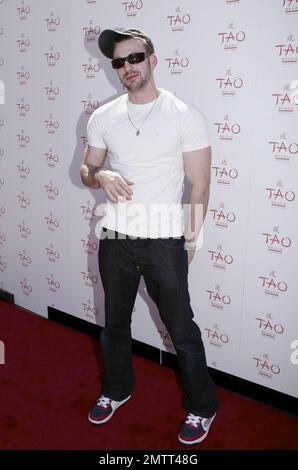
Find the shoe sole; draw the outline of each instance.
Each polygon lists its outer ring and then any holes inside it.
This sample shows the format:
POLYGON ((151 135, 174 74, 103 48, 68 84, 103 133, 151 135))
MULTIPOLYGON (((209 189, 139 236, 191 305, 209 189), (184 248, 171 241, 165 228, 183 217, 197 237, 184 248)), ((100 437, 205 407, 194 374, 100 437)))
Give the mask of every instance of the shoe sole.
POLYGON ((216 412, 215 414, 212 418, 209 424, 205 434, 199 438, 195 440, 190 441, 186 441, 181 438, 180 435, 179 433, 178 435, 178 440, 182 443, 186 445, 193 445, 201 442, 207 437, 211 426, 216 416, 216 412))
POLYGON ((92 424, 98 424, 96 425, 102 424, 106 422, 110 419, 111 419, 115 411, 122 405, 128 401, 131 397, 131 395, 128 396, 128 397, 118 403, 118 404, 110 414, 104 419, 100 421, 94 420, 91 416, 89 412, 88 419, 92 424))

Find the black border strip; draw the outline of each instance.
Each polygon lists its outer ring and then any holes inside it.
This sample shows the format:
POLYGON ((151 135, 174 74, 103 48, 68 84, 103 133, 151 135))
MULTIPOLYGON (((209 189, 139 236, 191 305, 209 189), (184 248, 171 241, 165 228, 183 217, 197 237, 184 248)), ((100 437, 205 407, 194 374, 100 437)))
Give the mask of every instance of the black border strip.
POLYGON ((15 304, 14 297, 15 296, 11 293, 2 289, 0 289, 0 300, 4 301, 10 304, 15 304))
POLYGON ((256 464, 263 466, 272 466, 277 464, 284 467, 287 463, 290 468, 297 455, 296 451, 278 451, 274 450, 266 451, 262 451, 214 450, 212 451, 193 449, 173 450, 92 450, 15 450, 17 451, 5 450, 0 452, 0 463, 15 464, 19 464, 30 463, 31 467, 40 469, 45 463, 80 464, 88 468, 99 468, 99 465, 116 465, 120 468, 144 468, 144 464, 151 464, 155 467, 169 465, 179 466, 187 464, 190 465, 204 465, 209 466, 213 463, 218 464, 219 468, 231 468, 231 464, 243 465, 243 461, 247 464, 256 464), (129 457, 130 463, 127 462, 129 457))

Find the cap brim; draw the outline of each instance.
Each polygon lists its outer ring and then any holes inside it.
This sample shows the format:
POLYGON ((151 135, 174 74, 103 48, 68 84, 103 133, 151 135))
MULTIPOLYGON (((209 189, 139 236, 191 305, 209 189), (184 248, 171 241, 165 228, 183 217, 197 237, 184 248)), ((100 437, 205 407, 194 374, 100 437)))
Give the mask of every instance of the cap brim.
POLYGON ((98 44, 99 48, 103 54, 107 57, 113 60, 114 41, 118 39, 125 38, 125 37, 130 38, 132 35, 129 33, 125 33, 120 31, 108 29, 105 29, 99 36, 98 40, 98 44))

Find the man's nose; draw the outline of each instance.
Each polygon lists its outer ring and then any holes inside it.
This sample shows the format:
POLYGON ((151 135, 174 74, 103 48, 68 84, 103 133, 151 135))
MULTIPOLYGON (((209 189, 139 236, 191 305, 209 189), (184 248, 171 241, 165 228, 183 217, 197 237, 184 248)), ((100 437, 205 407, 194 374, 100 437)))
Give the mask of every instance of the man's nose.
POLYGON ((123 68, 124 66, 125 71, 128 71, 132 69, 132 65, 127 61, 129 60, 125 60, 124 64, 123 68))

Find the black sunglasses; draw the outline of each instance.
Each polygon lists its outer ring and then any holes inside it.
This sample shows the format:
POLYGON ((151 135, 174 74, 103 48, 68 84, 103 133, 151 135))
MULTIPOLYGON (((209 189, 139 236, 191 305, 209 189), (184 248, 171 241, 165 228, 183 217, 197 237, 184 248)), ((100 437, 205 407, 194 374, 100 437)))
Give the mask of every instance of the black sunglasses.
POLYGON ((125 63, 125 61, 128 61, 130 65, 131 64, 135 64, 143 62, 150 54, 143 52, 135 52, 137 53, 132 53, 130 54, 126 57, 122 57, 116 58, 111 61, 112 67, 115 69, 119 69, 123 67, 125 63))

